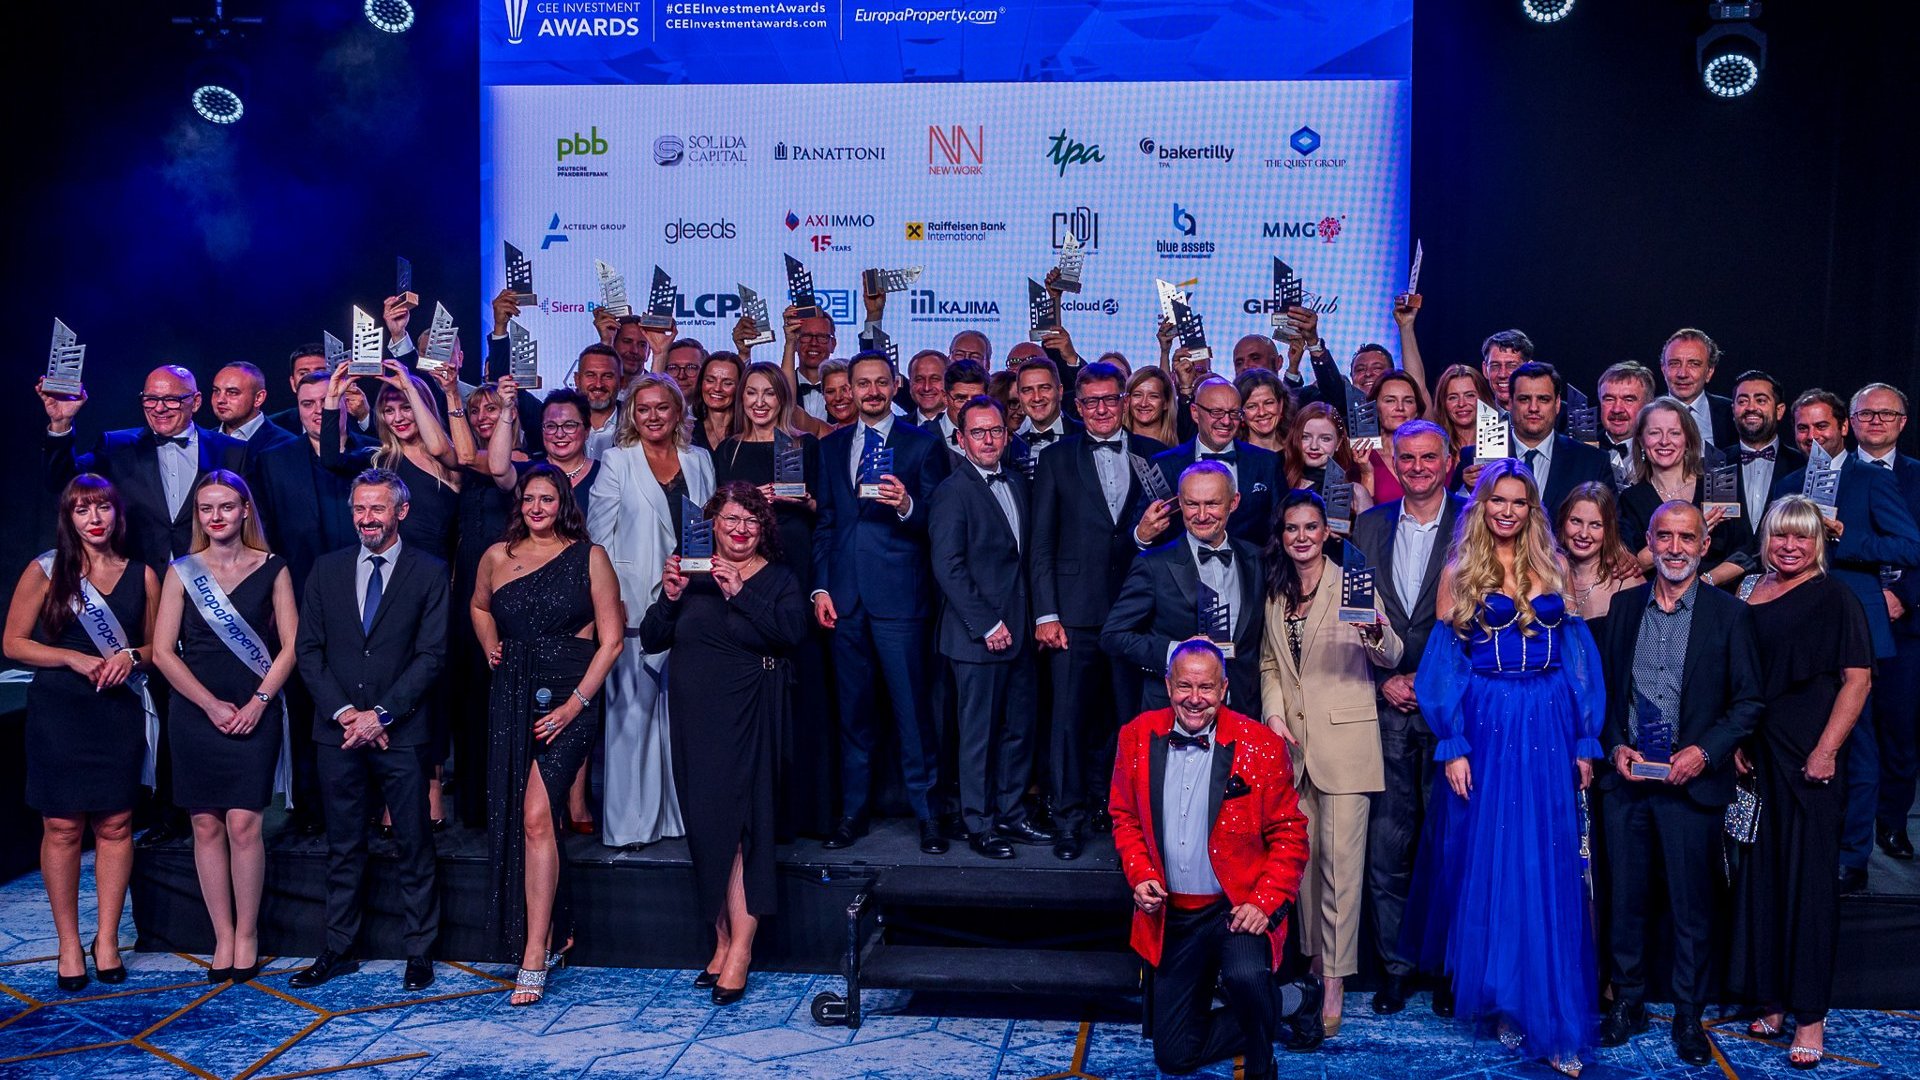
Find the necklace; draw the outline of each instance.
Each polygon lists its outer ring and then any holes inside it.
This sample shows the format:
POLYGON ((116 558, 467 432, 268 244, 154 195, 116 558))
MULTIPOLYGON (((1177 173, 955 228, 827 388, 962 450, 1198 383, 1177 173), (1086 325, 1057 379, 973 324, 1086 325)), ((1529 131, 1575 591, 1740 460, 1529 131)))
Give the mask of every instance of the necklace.
POLYGON ((1581 585, 1580 574, 1577 566, 1572 569, 1571 577, 1573 588, 1573 598, 1576 609, 1583 611, 1587 610, 1588 603, 1599 584, 1598 575, 1582 589, 1581 585))
POLYGON ((1683 474, 1679 482, 1679 489, 1670 489, 1662 484, 1657 475, 1650 475, 1650 481, 1663 502, 1668 501, 1680 500, 1691 501, 1691 492, 1683 474))
POLYGON ((584 459, 580 465, 571 470, 564 470, 564 474, 566 479, 571 482, 587 469, 591 463, 591 459, 584 459))

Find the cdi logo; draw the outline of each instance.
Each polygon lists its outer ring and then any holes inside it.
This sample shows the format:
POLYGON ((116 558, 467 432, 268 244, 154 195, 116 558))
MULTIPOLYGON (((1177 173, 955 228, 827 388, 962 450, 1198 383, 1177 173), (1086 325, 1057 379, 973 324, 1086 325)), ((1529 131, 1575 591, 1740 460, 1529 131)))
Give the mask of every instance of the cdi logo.
POLYGON ((1051 247, 1056 250, 1063 247, 1066 236, 1071 233, 1086 250, 1097 250, 1100 246, 1099 213, 1084 206, 1078 206, 1067 211, 1052 213, 1051 247))

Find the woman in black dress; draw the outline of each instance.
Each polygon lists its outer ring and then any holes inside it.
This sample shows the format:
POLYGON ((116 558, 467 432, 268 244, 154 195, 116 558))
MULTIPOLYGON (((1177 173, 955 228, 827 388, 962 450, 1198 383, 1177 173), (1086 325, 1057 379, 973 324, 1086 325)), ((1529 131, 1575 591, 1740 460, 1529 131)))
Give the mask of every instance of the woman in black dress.
POLYGON ((217 469, 203 476, 190 496, 194 514, 191 553, 175 562, 164 579, 154 637, 154 664, 171 688, 168 733, 175 803, 192 814, 196 872, 216 938, 208 981, 249 981, 259 971, 258 922, 266 870, 261 814, 271 800, 285 748, 284 703, 278 696, 294 668, 298 613, 289 571, 281 558, 269 553, 249 488, 237 474, 217 469))
POLYGON ((475 632, 494 668, 489 717, 491 901, 489 907, 490 932, 503 952, 518 950, 521 958, 511 1005, 531 1005, 543 998, 549 970, 562 964, 573 934, 570 893, 557 827, 565 818, 566 790, 595 741, 605 707, 600 691, 625 643, 617 580, 605 551, 590 542, 571 486, 557 467, 541 463, 529 469, 519 483, 516 511, 503 541, 490 547, 481 562, 470 612, 475 632))
POLYGON ((75 477, 63 491, 57 525, 57 547, 27 565, 13 593, 3 635, 7 658, 37 670, 26 699, 26 801, 43 815, 41 865, 58 939, 57 985, 70 992, 85 987, 88 952, 104 984, 126 980, 116 937, 133 864, 130 819, 145 768, 151 769, 152 733, 142 670, 159 589, 154 571, 121 555, 126 518, 119 494, 106 479, 91 473, 75 477), (78 892, 83 834, 90 825, 95 840, 98 919, 93 947, 83 951, 78 934, 78 892))
POLYGON ((716 928, 716 950, 694 985, 712 988, 715 1004, 731 1005, 744 995, 758 920, 774 911, 776 903, 774 860, 776 744, 791 708, 789 656, 806 634, 809 611, 797 580, 778 560, 778 535, 773 508, 754 486, 737 482, 719 488, 703 509, 715 526, 715 554, 711 574, 681 574, 678 555, 669 559, 662 577, 663 594, 647 611, 640 629, 641 644, 649 653, 673 649, 673 675, 667 686, 670 716, 699 720, 676 729, 674 771, 702 913, 716 928))
POLYGON ((1770 1038, 1782 1033, 1788 1011, 1796 1022, 1788 1064, 1800 1069, 1815 1068, 1824 1055, 1824 1023, 1830 1002, 1839 925, 1836 868, 1846 808, 1845 776, 1848 738, 1871 689, 1872 646, 1864 612, 1852 590, 1826 573, 1827 528, 1816 505, 1801 496, 1776 500, 1762 520, 1759 552, 1764 572, 1745 593, 1752 612, 1766 708, 1754 737, 1736 753, 1736 770, 1754 777, 1761 805, 1757 833, 1737 881, 1731 985, 1766 1012, 1748 1027, 1753 1035, 1770 1038))
POLYGON ((1630 484, 1619 495, 1620 538, 1638 558, 1643 571, 1652 571, 1653 557, 1646 534, 1656 509, 1667 500, 1683 500, 1702 507, 1709 533, 1709 549, 1701 565, 1701 577, 1714 586, 1725 586, 1751 569, 1753 534, 1750 524, 1738 516, 1729 517, 1721 508, 1704 509, 1705 475, 1708 465, 1702 434, 1690 409, 1673 397, 1660 397, 1642 407, 1635 421, 1632 438, 1630 484))
POLYGON ((710 451, 731 435, 736 433, 739 427, 738 415, 743 377, 742 362, 738 354, 728 351, 718 351, 708 355, 701 365, 696 386, 691 389, 694 445, 710 451))
MULTIPOLYGON (((791 427, 792 392, 778 365, 757 362, 747 368, 733 434, 713 454, 718 485, 739 481, 755 486, 773 505, 780 545, 779 561, 793 573, 803 596, 810 592, 816 502, 810 490, 782 495, 774 487, 775 446, 800 446, 804 483, 808 489, 819 475, 819 439, 791 427)), ((795 681, 795 708, 786 713, 793 721, 779 733, 777 824, 782 842, 794 835, 824 837, 835 823, 840 802, 835 789, 839 758, 825 633, 812 626, 791 657, 797 671, 807 673, 795 681)))

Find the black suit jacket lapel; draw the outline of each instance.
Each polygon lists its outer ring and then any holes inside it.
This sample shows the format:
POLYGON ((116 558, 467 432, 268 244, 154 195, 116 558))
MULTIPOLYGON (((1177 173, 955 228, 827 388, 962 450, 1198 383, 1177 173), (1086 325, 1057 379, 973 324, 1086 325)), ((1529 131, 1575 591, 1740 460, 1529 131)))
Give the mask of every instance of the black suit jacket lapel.
POLYGON ((366 632, 366 637, 370 640, 387 617, 399 595, 399 589, 409 576, 416 561, 413 550, 410 546, 405 546, 383 581, 381 604, 375 613, 372 625, 366 632))
POLYGON ((1216 744, 1211 761, 1211 773, 1209 785, 1209 807, 1208 812, 1209 836, 1216 825, 1224 799, 1224 790, 1231 773, 1236 744, 1219 740, 1219 731, 1216 723, 1215 733, 1216 744))
POLYGON ((1182 594, 1188 609, 1197 618, 1198 589, 1199 583, 1197 559, 1183 535, 1179 541, 1178 557, 1171 560, 1170 571, 1176 586, 1182 594))
POLYGON ((1437 602, 1437 585, 1445 564, 1459 510, 1455 497, 1449 494, 1443 503, 1434 543, 1422 576, 1421 591, 1409 612, 1409 622, 1412 622, 1412 612, 1429 612, 1437 602))
POLYGON ((1382 549, 1382 558, 1376 576, 1378 590, 1384 601, 1389 619, 1403 625, 1410 623, 1407 603, 1398 593, 1393 567, 1399 517, 1404 511, 1404 500, 1393 503, 1394 513, 1386 519, 1382 549))
POLYGON ((1154 734, 1149 739, 1149 795, 1150 805, 1147 809, 1152 821, 1156 851, 1163 863, 1161 870, 1165 874, 1165 857, 1164 824, 1162 810, 1164 803, 1165 773, 1168 751, 1168 736, 1164 734, 1154 734))

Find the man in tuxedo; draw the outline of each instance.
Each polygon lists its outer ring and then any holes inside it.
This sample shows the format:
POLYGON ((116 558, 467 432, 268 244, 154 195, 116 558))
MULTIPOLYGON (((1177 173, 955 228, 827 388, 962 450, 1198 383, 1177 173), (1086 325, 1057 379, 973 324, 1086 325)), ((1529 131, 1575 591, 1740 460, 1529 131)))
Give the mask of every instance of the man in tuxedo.
POLYGON ((936 780, 936 740, 927 711, 927 624, 932 611, 927 526, 931 495, 949 473, 951 456, 942 452, 937 437, 895 418, 892 407, 895 377, 891 363, 883 353, 866 352, 855 355, 849 371, 858 409, 856 421, 821 440, 822 477, 818 487, 819 513, 813 548, 816 588, 812 594, 816 621, 830 632, 839 697, 842 744, 843 815, 824 844, 831 849, 849 847, 867 830, 872 746, 872 687, 876 664, 890 692, 909 804, 920 823, 922 851, 937 854, 948 850, 928 798, 936 780), (881 447, 892 451, 892 471, 879 478, 875 497, 859 497, 862 462, 881 447))
POLYGON ((1252 543, 1231 536, 1226 524, 1240 501, 1227 466, 1214 460, 1189 465, 1178 482, 1180 511, 1187 528, 1169 542, 1140 554, 1133 562, 1103 625, 1099 643, 1116 661, 1143 672, 1146 682, 1139 708, 1145 710, 1166 708, 1163 679, 1175 645, 1204 632, 1200 617, 1201 585, 1228 609, 1232 652, 1226 660, 1229 681, 1228 702, 1251 715, 1260 702, 1259 656, 1264 620, 1263 596, 1264 576, 1260 549, 1252 543))
MULTIPOLYGON (((1611 486, 1615 477, 1607 454, 1556 431, 1562 405, 1564 384, 1557 370, 1546 363, 1528 362, 1514 369, 1509 382, 1509 394, 1512 455, 1527 465, 1542 493, 1542 505, 1550 518, 1570 491, 1581 483, 1592 481, 1611 486)), ((1460 490, 1471 491, 1481 471, 1471 448, 1461 452, 1460 490)))
POLYGON ((928 526, 934 578, 943 597, 936 636, 939 654, 951 662, 957 695, 958 783, 964 825, 974 852, 991 859, 1012 859, 1014 843, 1052 844, 1054 835, 1031 824, 1022 801, 1032 769, 1036 720, 1030 687, 1034 675, 1025 555, 1032 543, 1027 480, 1003 461, 1008 439, 1004 409, 990 397, 980 396, 961 408, 960 427, 965 459, 932 494, 928 526), (1027 684, 1027 693, 1011 693, 1020 680, 1027 684))
POLYGON ((957 456, 961 454, 958 432, 958 416, 960 408, 975 397, 986 395, 989 377, 983 366, 971 360, 953 360, 943 372, 943 383, 947 405, 945 413, 936 422, 922 426, 929 432, 941 438, 947 449, 957 456))
POLYGON ((1139 700, 1138 678, 1128 665, 1114 663, 1099 646, 1099 634, 1137 550, 1131 534, 1150 498, 1135 474, 1133 460, 1147 461, 1161 444, 1123 431, 1125 378, 1118 367, 1102 361, 1085 364, 1075 382, 1085 430, 1063 440, 1038 462, 1033 490, 1031 569, 1035 617, 1034 634, 1051 677, 1053 693, 1048 757, 1054 821, 1059 835, 1053 850, 1063 861, 1078 858, 1083 848, 1082 833, 1089 823, 1100 827, 1114 731, 1110 718, 1139 700))
MULTIPOLYGON (((1170 705, 1133 718, 1121 731, 1111 790, 1115 847, 1135 904, 1129 943, 1153 969, 1146 1003, 1156 1064, 1166 1073, 1188 1073, 1216 1061, 1244 1054, 1244 1076, 1258 1079, 1274 1075, 1272 1047, 1284 1011, 1271 976, 1278 965, 1308 855, 1305 816, 1301 814, 1284 743, 1257 721, 1223 705, 1227 680, 1219 651, 1204 641, 1184 641, 1173 651, 1163 686, 1170 705), (1217 991, 1225 1005, 1212 1006, 1217 991)), ((1318 1020, 1318 1001, 1300 1010, 1318 1020)))
MULTIPOLYGON (((1238 496, 1226 530, 1235 538, 1262 549, 1271 534, 1271 518, 1280 482, 1279 455, 1235 438, 1243 419, 1239 395, 1233 384, 1218 376, 1209 376, 1198 382, 1189 412, 1198 428, 1194 437, 1153 457, 1153 463, 1161 470, 1169 489, 1177 490, 1185 469, 1198 462, 1215 462, 1226 468, 1238 496)), ((1142 548, 1178 538, 1183 526, 1174 522, 1171 503, 1151 507, 1139 525, 1135 538, 1142 548)))
POLYGON ((935 349, 923 349, 914 355, 909 363, 908 376, 909 419, 915 425, 931 431, 940 428, 940 421, 949 415, 949 397, 945 383, 945 375, 950 362, 945 354, 935 349))
POLYGON ((1622 490, 1631 485, 1633 429, 1640 409, 1657 395, 1654 373, 1644 365, 1634 361, 1625 361, 1608 367, 1599 378, 1596 389, 1601 431, 1600 450, 1607 455, 1613 473, 1615 490, 1622 490))
POLYGON ((249 458, 256 460, 261 453, 274 446, 293 442, 296 438, 292 432, 273 423, 261 410, 267 398, 265 378, 259 368, 247 362, 235 362, 220 369, 213 379, 210 406, 220 424, 220 432, 247 443, 249 458))
MULTIPOLYGON (((1871 631, 1877 664, 1896 661, 1897 649, 1881 574, 1894 570, 1904 575, 1920 567, 1920 532, 1891 464, 1884 468, 1846 450, 1845 440, 1849 430, 1846 406, 1830 391, 1814 389, 1802 393, 1791 406, 1796 440, 1808 454, 1816 441, 1840 465, 1836 513, 1840 529, 1838 539, 1828 547, 1832 575, 1852 589, 1862 605, 1871 631)), ((1871 693, 1851 736, 1847 779, 1848 804, 1841 845, 1840 890, 1845 895, 1865 888, 1878 804, 1879 758, 1876 720, 1883 694, 1871 693)), ((1771 497, 1803 491, 1804 469, 1777 479, 1771 497)))
POLYGON ((1732 407, 1737 446, 1729 448, 1736 454, 1739 467, 1739 498, 1745 518, 1756 537, 1767 507, 1774 479, 1805 468, 1806 455, 1779 438, 1779 429, 1786 407, 1780 384, 1768 374, 1754 370, 1742 373, 1735 383, 1732 407))
POLYGON ((424 753, 430 734, 419 706, 443 666, 449 611, 449 569, 444 561, 400 542, 397 526, 407 513, 409 494, 404 482, 390 470, 369 469, 355 478, 350 502, 359 545, 320 557, 305 587, 296 646, 300 673, 314 700, 312 727, 326 807, 328 858, 326 945, 310 966, 293 976, 289 985, 304 990, 359 969, 354 950, 359 935, 369 816, 386 805, 398 843, 398 874, 405 917, 405 988, 424 989, 434 978, 428 952, 437 934, 439 911, 427 794, 431 768, 424 753))
POLYGON ((1482 371, 1494 392, 1496 405, 1503 414, 1510 410, 1511 376, 1520 366, 1534 362, 1535 345, 1525 333, 1517 329, 1510 329, 1492 334, 1482 344, 1482 371))
POLYGON ((1657 870, 1663 870, 1672 932, 1673 1041, 1678 1058, 1696 1067, 1711 1063, 1712 1051, 1699 1021, 1710 990, 1719 844, 1725 809, 1734 797, 1734 751, 1755 729, 1763 708, 1758 654, 1747 606, 1732 595, 1702 583, 1698 570, 1710 544, 1705 519, 1693 503, 1675 499, 1657 509, 1646 532, 1655 572, 1653 581, 1617 594, 1598 643, 1607 690, 1603 740, 1612 764, 1600 774, 1610 888, 1609 974, 1615 997, 1602 1029, 1601 1046, 1618 1046, 1648 1027, 1644 1003, 1647 916, 1657 870), (1635 775, 1650 762, 1671 765, 1664 779, 1635 775))
POLYGON ((1062 389, 1058 368, 1051 358, 1043 355, 1029 358, 1021 362, 1016 378, 1016 390, 1026 414, 1018 430, 1019 436, 1036 456, 1068 437, 1084 430, 1082 423, 1064 415, 1062 408, 1062 389))
POLYGON ((1731 398, 1707 393, 1707 387, 1718 365, 1721 355, 1719 348, 1707 334, 1697 329, 1684 328, 1671 335, 1663 347, 1661 358, 1661 371, 1670 395, 1676 398, 1691 411, 1705 443, 1717 447, 1729 447, 1736 439, 1731 398))
POLYGON ((1436 623, 1436 590, 1457 519, 1468 501, 1446 490, 1454 456, 1445 430, 1430 421, 1416 419, 1402 424, 1392 436, 1393 462, 1404 492, 1403 498, 1371 508, 1356 518, 1350 540, 1377 573, 1377 587, 1387 619, 1405 645, 1399 662, 1388 672, 1377 672, 1384 788, 1373 796, 1368 825, 1367 887, 1374 913, 1373 924, 1385 977, 1371 1004, 1377 1014, 1397 1013, 1404 1008, 1415 963, 1401 943, 1401 931, 1432 776, 1435 736, 1421 715, 1414 689, 1415 674, 1436 623))

